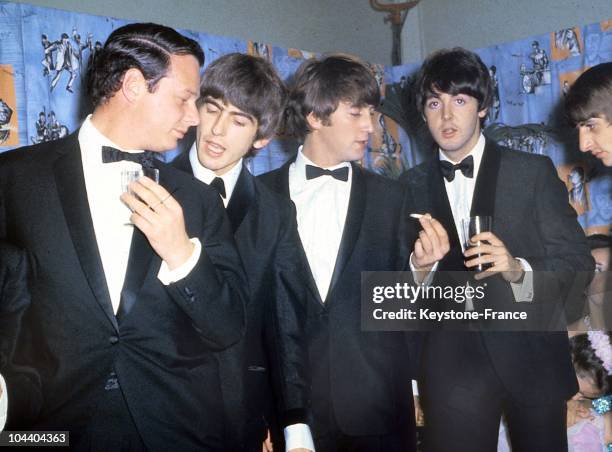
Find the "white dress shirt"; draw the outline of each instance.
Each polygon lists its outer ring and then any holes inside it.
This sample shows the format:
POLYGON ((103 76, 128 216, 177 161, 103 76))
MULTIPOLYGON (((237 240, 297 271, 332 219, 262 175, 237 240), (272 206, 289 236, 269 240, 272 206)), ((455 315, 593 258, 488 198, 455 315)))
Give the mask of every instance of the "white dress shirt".
POLYGON ((225 198, 221 197, 225 207, 227 207, 241 172, 243 159, 241 158, 231 169, 221 176, 218 176, 211 170, 202 165, 198 158, 196 143, 194 142, 189 152, 189 158, 194 176, 199 180, 209 185, 217 177, 221 178, 223 180, 225 188, 226 196, 225 198))
MULTIPOLYGON (((213 171, 203 166, 198 157, 196 143, 194 142, 189 152, 189 158, 192 170, 196 178, 209 185, 216 177, 220 177, 224 183, 226 194, 225 198, 221 197, 225 207, 227 207, 232 195, 241 172, 243 159, 241 158, 231 169, 221 176, 217 176, 213 171)), ((314 451, 314 444, 309 426, 306 424, 298 423, 285 427, 284 432, 286 450, 301 448, 309 449, 314 451)))
MULTIPOLYGON (((109 146, 128 152, 144 152, 140 150, 124 150, 100 133, 92 123, 90 115, 85 119, 78 136, 82 160, 86 191, 95 234, 114 313, 117 313, 127 267, 134 226, 129 223, 130 209, 119 199, 122 193, 121 174, 123 170, 140 169, 141 165, 135 162, 125 161, 103 163, 101 157, 101 146, 109 146)), ((157 277, 166 285, 181 279, 188 275, 199 259, 201 252, 201 245, 198 238, 191 239, 195 246, 193 253, 187 262, 172 271, 163 262, 157 277)))
MULTIPOLYGON (((463 234, 460 220, 469 218, 472 204, 475 185, 484 153, 485 143, 485 137, 481 134, 478 141, 475 146, 464 158, 464 159, 471 155, 474 160, 474 166, 473 177, 469 178, 463 175, 462 171, 455 171, 455 178, 451 181, 444 179, 444 182, 456 229, 463 251, 465 251, 465 245, 462 239, 463 234)), ((533 301, 533 281, 532 268, 526 260, 516 257, 525 272, 523 280, 519 283, 510 283, 514 296, 516 302, 533 301)), ((439 150, 439 156, 440 160, 448 161, 454 164, 460 163, 453 161, 446 156, 442 150, 439 150)), ((466 303, 466 308, 471 311, 471 299, 470 303, 466 303)))
MULTIPOLYGON (((134 226, 129 224, 130 210, 119 198, 122 193, 121 174, 122 170, 142 168, 140 164, 127 161, 108 163, 102 163, 101 152, 102 145, 122 149, 99 132, 92 123, 90 114, 81 126, 78 137, 80 147, 86 192, 98 248, 114 313, 118 311, 124 279, 127 267, 134 226)), ((183 279, 196 266, 202 251, 200 240, 193 237, 194 249, 189 259, 179 267, 171 271, 163 261, 157 276, 164 285, 183 279)), ((0 432, 4 428, 8 407, 8 396, 4 378, 0 374, 0 385, 2 392, 0 399, 0 432)), ((144 152, 141 150, 123 150, 127 152, 144 152)))
POLYGON ((329 175, 324 175, 310 180, 306 179, 306 165, 318 166, 307 158, 300 147, 295 162, 289 166, 289 185, 290 197, 296 206, 299 235, 313 276, 321 299, 325 301, 329 289, 343 232, 347 214, 352 182, 352 169, 350 163, 346 162, 326 169, 333 170, 344 167, 350 168, 347 182, 338 180, 329 175))

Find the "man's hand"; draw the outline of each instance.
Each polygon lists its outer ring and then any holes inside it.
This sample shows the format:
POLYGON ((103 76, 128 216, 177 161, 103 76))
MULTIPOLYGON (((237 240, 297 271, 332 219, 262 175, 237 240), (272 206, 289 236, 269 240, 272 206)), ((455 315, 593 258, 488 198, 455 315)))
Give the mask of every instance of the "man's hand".
POLYGON ((440 260, 447 254, 450 249, 448 234, 441 224, 428 213, 418 219, 423 229, 419 233, 419 237, 415 243, 412 256, 412 263, 417 272, 429 272, 435 263, 440 260))
POLYGON ((267 432, 267 436, 263 443, 262 444, 262 452, 273 452, 273 444, 271 440, 270 430, 268 428, 267 432))
POLYGON ((147 238, 154 250, 167 264, 170 270, 174 270, 187 261, 193 252, 194 246, 189 240, 185 227, 184 218, 181 206, 163 187, 143 175, 138 181, 130 183, 129 188, 136 196, 126 192, 121 195, 121 199, 133 212, 130 219, 133 223, 147 238))
POLYGON ((424 413, 420 403, 420 399, 419 396, 413 396, 414 405, 415 411, 415 416, 416 426, 419 427, 423 427, 425 424, 424 413))
POLYGON ((467 249, 464 253, 466 259, 465 266, 471 268, 481 264, 492 264, 492 266, 475 275, 475 280, 480 280, 491 276, 500 273, 506 282, 519 282, 523 276, 524 271, 518 260, 513 257, 509 252, 502 241, 491 232, 483 232, 470 238, 470 243, 478 243, 478 245, 467 249))

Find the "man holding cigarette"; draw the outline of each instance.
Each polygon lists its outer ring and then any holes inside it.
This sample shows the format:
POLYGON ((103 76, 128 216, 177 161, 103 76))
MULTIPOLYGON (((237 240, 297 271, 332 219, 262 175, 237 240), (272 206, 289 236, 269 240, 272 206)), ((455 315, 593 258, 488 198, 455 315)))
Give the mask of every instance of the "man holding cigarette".
MULTIPOLYGON (((426 59, 416 80, 417 106, 439 148, 435 158, 410 170, 402 177, 412 204, 420 212, 430 212, 448 232, 451 250, 433 266, 427 266, 419 270, 460 271, 486 264, 489 268, 475 275, 476 280, 485 279, 503 297, 485 303, 523 302, 555 305, 563 301, 568 289, 564 276, 572 272, 593 270, 593 263, 574 211, 568 204, 566 190, 549 159, 499 147, 482 136, 481 129, 492 100, 492 84, 487 68, 475 53, 460 48, 435 52, 426 59), (469 239, 473 247, 464 250, 461 241, 461 220, 478 215, 492 217, 492 231, 477 234, 469 239)), ((518 332, 436 332, 429 333, 424 345, 422 374, 419 381, 426 426, 425 451, 447 451, 450 444, 457 451, 484 452, 496 449, 501 413, 507 419, 513 450, 566 451, 565 401, 576 393, 576 381, 569 357, 567 335, 563 332, 538 333, 518 332)), ((436 247, 421 235, 414 250, 436 247)))

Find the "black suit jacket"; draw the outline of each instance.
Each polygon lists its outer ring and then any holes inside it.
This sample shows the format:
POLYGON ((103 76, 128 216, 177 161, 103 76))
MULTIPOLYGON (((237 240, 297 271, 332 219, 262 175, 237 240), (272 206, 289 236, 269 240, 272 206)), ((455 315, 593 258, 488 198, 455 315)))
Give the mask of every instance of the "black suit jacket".
POLYGON ((0 374, 4 377, 9 395, 8 418, 7 430, 11 430, 13 425, 18 424, 18 420, 30 418, 33 414, 38 412, 42 403, 40 380, 38 374, 31 368, 16 366, 13 360, 13 356, 20 328, 23 315, 30 304, 30 294, 28 288, 29 265, 26 252, 3 241, 0 241, 0 374))
MULTIPOLYGON (((307 422, 308 386, 305 344, 303 338, 306 290, 303 277, 304 271, 293 204, 269 189, 243 166, 226 210, 238 249, 244 265, 249 285, 249 298, 247 304, 247 329, 243 341, 218 354, 222 379, 222 389, 229 420, 230 434, 235 442, 242 437, 235 432, 244 432, 247 439, 263 441, 266 432, 264 418, 269 422, 274 421, 278 414, 281 426, 307 422)), ((172 164, 193 175, 188 153, 183 153, 172 164)))
MULTIPOLYGON (((534 270, 534 300, 530 303, 521 303, 527 309, 545 309, 551 316, 559 315, 569 288, 567 283, 574 272, 591 272, 594 266, 583 232, 576 220, 575 212, 568 203, 566 190, 549 158, 502 148, 487 140, 476 183, 471 210, 471 215, 493 215, 493 231, 513 256, 524 258, 534 270)), ((570 359, 567 334, 563 332, 482 332, 483 340, 494 368, 507 389, 517 399, 534 403, 569 397, 577 391, 576 379, 570 359)), ((439 264, 438 271, 451 271, 464 270, 462 253, 438 160, 432 159, 406 172, 399 180, 405 184, 412 203, 417 212, 429 212, 442 223, 449 235, 451 250, 439 264)), ((450 353, 456 353, 453 345, 459 342, 462 334, 471 333, 436 332, 430 334, 423 350, 424 364, 422 380, 426 383, 431 373, 437 372, 436 365, 450 353)), ((496 303, 515 303, 508 284, 499 275, 488 279, 488 283, 504 287, 507 293, 496 303)))
MULTIPOLYGON (((315 437, 327 433, 335 423, 342 432, 349 435, 381 435, 403 431, 409 436, 415 433, 409 429, 414 426, 410 378, 416 362, 418 339, 414 334, 395 332, 366 332, 361 329, 360 287, 362 271, 404 270, 407 266, 409 252, 415 239, 416 230, 408 227, 403 212, 403 194, 398 184, 361 168, 353 163, 352 186, 345 225, 329 290, 326 300, 321 299, 312 275, 308 271, 308 285, 309 293, 306 331, 312 382, 313 432, 315 437)), ((289 160, 283 167, 259 177, 271 188, 289 197, 289 167, 293 160, 289 160)))
POLYGON ((228 224, 216 192, 162 162, 156 163, 160 171, 160 182, 182 205, 188 236, 200 238, 203 249, 198 263, 188 276, 166 287, 156 278, 161 262, 142 233, 135 228, 119 313, 114 315, 96 242, 85 189, 77 133, 64 139, 8 152, 0 156, 0 236, 28 250, 34 261, 31 305, 25 316, 15 359, 35 368, 41 379, 44 402, 38 415, 24 426, 39 430, 69 430, 86 436, 87 424, 105 390, 109 374, 114 371, 132 417, 145 445, 152 449, 222 449, 222 405, 217 361, 214 353, 240 340, 244 330, 244 276, 228 224))

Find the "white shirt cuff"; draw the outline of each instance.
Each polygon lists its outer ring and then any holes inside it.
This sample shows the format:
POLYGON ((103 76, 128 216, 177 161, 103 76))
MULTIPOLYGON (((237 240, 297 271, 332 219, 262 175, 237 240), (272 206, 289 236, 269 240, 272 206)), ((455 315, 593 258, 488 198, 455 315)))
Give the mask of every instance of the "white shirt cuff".
POLYGON ((162 261, 158 275, 158 279, 165 285, 169 285, 184 278, 193 270, 200 258, 202 250, 201 244, 198 238, 191 238, 190 242, 194 244, 194 248, 192 253, 188 260, 180 266, 173 270, 170 270, 166 262, 162 261))
POLYGON ((293 449, 302 448, 308 449, 314 452, 315 450, 311 432, 309 427, 307 424, 299 423, 290 425, 284 428, 284 432, 286 451, 289 451, 293 449))
POLYGON ((8 403, 8 395, 7 390, 6 383, 2 375, 0 375, 0 387, 2 390, 2 394, 0 397, 0 431, 3 431, 7 419, 8 403))
POLYGON ((412 380, 412 390, 413 396, 419 396, 418 384, 416 380, 412 380))
POLYGON ((434 275, 440 261, 436 261, 430 271, 424 279, 424 280, 419 283, 418 274, 414 265, 412 261, 413 253, 411 253, 409 261, 410 268, 413 276, 414 281, 422 285, 429 286, 433 280, 434 275))
POLYGON ((510 283, 511 288, 516 302, 533 302, 533 271, 531 266, 525 259, 521 258, 516 258, 519 262, 524 272, 523 278, 521 282, 517 283, 510 283))

